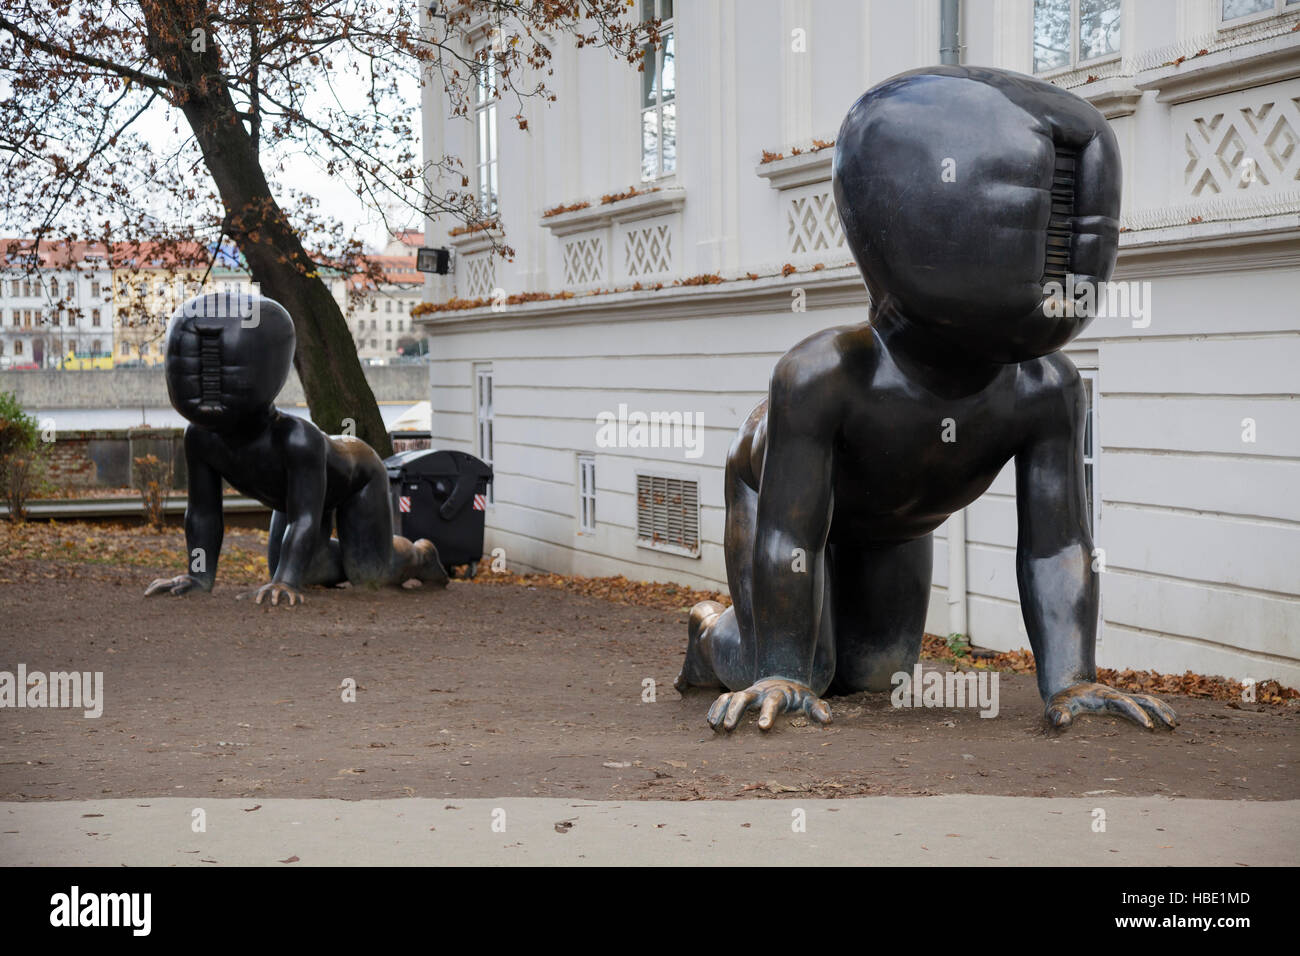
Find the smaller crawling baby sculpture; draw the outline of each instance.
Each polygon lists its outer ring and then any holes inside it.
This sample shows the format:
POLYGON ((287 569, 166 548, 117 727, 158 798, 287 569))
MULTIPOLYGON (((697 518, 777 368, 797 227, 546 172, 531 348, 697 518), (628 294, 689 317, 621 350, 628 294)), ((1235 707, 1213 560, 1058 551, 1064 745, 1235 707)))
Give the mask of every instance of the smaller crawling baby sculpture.
POLYGON ((296 343, 293 321, 280 303, 257 295, 213 293, 191 298, 171 317, 166 338, 165 374, 171 403, 189 421, 184 442, 188 474, 188 501, 185 518, 189 573, 153 581, 145 596, 212 590, 223 536, 222 481, 273 509, 268 549, 270 582, 257 589, 255 603, 301 603, 305 586, 349 583, 374 587, 417 579, 445 585, 448 579, 433 542, 394 536, 388 477, 381 459, 367 444, 351 436, 328 436, 308 420, 280 413, 272 403, 288 378, 296 343), (329 535, 337 521, 338 539, 329 535))

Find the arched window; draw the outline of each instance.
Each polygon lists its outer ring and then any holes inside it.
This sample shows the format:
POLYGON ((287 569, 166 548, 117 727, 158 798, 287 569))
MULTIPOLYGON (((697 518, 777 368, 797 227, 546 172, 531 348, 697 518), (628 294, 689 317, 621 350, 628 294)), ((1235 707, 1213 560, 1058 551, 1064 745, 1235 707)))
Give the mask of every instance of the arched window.
POLYGON ((57 278, 50 278, 50 295, 56 298, 59 294, 59 283, 57 278))

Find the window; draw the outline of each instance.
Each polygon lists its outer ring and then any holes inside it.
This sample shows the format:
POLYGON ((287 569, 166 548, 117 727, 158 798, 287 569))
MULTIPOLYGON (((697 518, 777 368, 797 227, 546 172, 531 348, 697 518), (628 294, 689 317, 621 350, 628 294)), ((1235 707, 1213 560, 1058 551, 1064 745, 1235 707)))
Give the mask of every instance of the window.
POLYGON ((24 345, 23 341, 17 340, 14 344, 14 354, 19 355, 23 354, 24 349, 24 345))
POLYGON ((1119 56, 1120 50, 1120 0, 1034 0, 1033 67, 1035 73, 1049 72, 1076 67, 1119 56))
POLYGON ((476 78, 473 93, 473 116, 476 140, 476 186, 479 205, 484 215, 494 215, 497 211, 498 189, 498 150, 496 84, 494 55, 489 46, 478 53, 481 59, 476 68, 476 78))
POLYGON ((673 0, 643 0, 643 16, 648 20, 657 18, 662 21, 659 28, 660 38, 658 45, 644 44, 641 109, 641 179, 649 180, 675 172, 676 146, 675 74, 675 33, 672 20, 673 0))
POLYGON ((386 331, 392 332, 392 322, 391 318, 386 320, 386 331))
POLYGON ((369 304, 370 304, 370 312, 377 312, 377 301, 372 299, 369 304))
POLYGON ((1265 18, 1282 12, 1289 7, 1300 9, 1300 0, 1219 0, 1220 27, 1236 26, 1241 23, 1265 18))
POLYGON ((392 300, 386 300, 385 305, 385 313, 392 313, 392 300))
POLYGON ((99 280, 92 280, 90 294, 95 297, 99 296, 101 292, 99 280))
POLYGON ((100 339, 92 340, 91 351, 95 357, 99 357, 102 353, 102 343, 100 339))
POLYGON ((57 278, 51 278, 49 283, 50 295, 53 298, 57 298, 59 294, 59 283, 57 278))
POLYGON ((92 309, 92 327, 100 327, 101 323, 101 314, 100 309, 92 309))
POLYGON ((123 341, 120 345, 119 354, 123 356, 128 356, 130 353, 129 343, 123 341))
POLYGON ((695 557, 699 556, 699 525, 698 482, 655 475, 637 474, 637 545, 671 551, 695 557))
POLYGON ((1097 374, 1096 370, 1081 370, 1080 374, 1082 378, 1086 396, 1086 413, 1083 454, 1084 462, 1084 472, 1090 531, 1095 545, 1098 531, 1100 500, 1097 490, 1097 463, 1100 444, 1098 439, 1096 406, 1097 374))
POLYGON ((397 313, 404 313, 405 302, 404 300, 398 300, 397 305, 397 313))
MULTIPOLYGON (((494 464, 493 372, 491 366, 479 364, 474 366, 475 390, 476 450, 477 456, 490 466, 494 464)), ((488 504, 494 503, 495 498, 494 493, 495 482, 489 482, 488 487, 488 504)))
POLYGON ((596 527, 596 503, 595 460, 593 455, 578 455, 579 491, 579 534, 594 534, 596 527))
POLYGON ((393 339, 389 338, 385 340, 385 350, 391 352, 392 348, 392 340, 393 339))

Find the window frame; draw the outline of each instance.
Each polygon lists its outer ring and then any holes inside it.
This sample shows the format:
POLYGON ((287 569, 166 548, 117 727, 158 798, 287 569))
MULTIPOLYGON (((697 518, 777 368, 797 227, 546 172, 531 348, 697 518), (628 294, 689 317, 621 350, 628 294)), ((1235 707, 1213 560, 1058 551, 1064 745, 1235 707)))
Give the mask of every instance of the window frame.
POLYGON ((1245 15, 1228 20, 1223 18, 1223 0, 1213 0, 1215 7, 1215 20, 1217 32, 1229 31, 1244 26, 1253 25, 1289 12, 1295 12, 1300 13, 1300 2, 1288 2, 1288 0, 1273 0, 1272 9, 1245 15))
POLYGON ((496 83, 496 64, 491 43, 479 47, 474 56, 475 64, 471 97, 471 115, 474 149, 474 196, 483 216, 492 217, 498 214, 500 203, 499 181, 500 167, 500 147, 498 107, 500 99, 496 83), (485 201, 485 170, 490 192, 490 202, 485 201), (483 157, 485 140, 490 154, 488 158, 483 157), (486 140, 483 128, 486 123, 487 129, 486 140))
MULTIPOLYGON (((472 363, 473 381, 473 399, 475 422, 475 455, 491 467, 495 476, 495 442, 494 397, 495 388, 493 367, 491 363, 472 363)), ((489 507, 495 504, 495 478, 487 486, 487 503, 489 507)))
POLYGON ((1124 0, 1118 0, 1120 29, 1118 50, 1094 58, 1080 59, 1080 27, 1079 23, 1080 7, 1080 0, 1070 0, 1069 39, 1069 60, 1065 65, 1051 67, 1040 71, 1034 68, 1036 32, 1035 3, 1031 0, 1029 23, 1030 63, 1031 75, 1040 79, 1054 77, 1120 60, 1123 54, 1124 30, 1124 0))
POLYGON ((640 182, 646 183, 662 181, 676 175, 678 167, 676 155, 677 133, 679 126, 676 73, 676 26, 674 16, 658 18, 665 0, 645 0, 653 5, 655 18, 662 19, 659 28, 660 41, 654 48, 655 103, 649 106, 645 105, 645 94, 638 83, 638 121, 637 126, 640 182), (655 171, 650 175, 646 175, 645 118, 648 112, 654 112, 656 117, 656 154, 655 171), (663 161, 664 147, 664 109, 666 105, 672 107, 674 119, 673 142, 674 163, 672 170, 665 170, 663 161), (670 41, 673 49, 674 76, 672 96, 665 101, 663 93, 663 60, 665 50, 670 41))
POLYGON ((597 530, 596 503, 595 454, 590 453, 578 453, 577 460, 578 480, 577 484, 578 498, 578 534, 584 536, 595 535, 597 530))

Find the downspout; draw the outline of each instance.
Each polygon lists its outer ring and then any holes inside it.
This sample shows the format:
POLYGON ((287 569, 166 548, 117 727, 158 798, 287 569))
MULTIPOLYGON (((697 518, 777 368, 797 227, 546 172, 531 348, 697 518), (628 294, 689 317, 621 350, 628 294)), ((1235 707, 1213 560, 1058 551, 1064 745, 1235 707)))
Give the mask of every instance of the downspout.
POLYGON ((967 597, 966 532, 965 509, 952 513, 947 523, 948 573, 947 599, 949 614, 948 635, 960 635, 964 638, 967 634, 967 597))
MULTIPOLYGON (((961 635, 964 639, 968 632, 967 611, 966 518, 964 509, 951 515, 947 523, 948 569, 947 603, 949 612, 948 635, 961 635)), ((940 63, 947 65, 960 64, 961 54, 959 33, 960 15, 960 0, 940 0, 940 63)))
POLYGON ((960 12, 960 0, 941 0, 940 13, 940 63, 946 65, 956 65, 960 63, 961 53, 959 34, 960 12))

